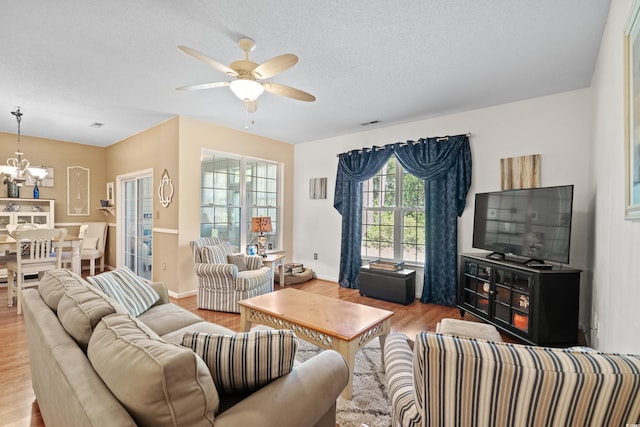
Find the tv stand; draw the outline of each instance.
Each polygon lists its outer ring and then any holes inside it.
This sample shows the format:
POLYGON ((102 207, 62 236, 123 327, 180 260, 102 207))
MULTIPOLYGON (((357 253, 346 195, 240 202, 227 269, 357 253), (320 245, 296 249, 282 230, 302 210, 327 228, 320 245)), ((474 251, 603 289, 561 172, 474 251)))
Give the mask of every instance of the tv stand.
POLYGON ((536 259, 529 259, 523 262, 524 266, 536 269, 551 269, 555 266, 553 264, 545 263, 544 260, 536 259))
POLYGON ((542 269, 525 265, 520 261, 490 259, 484 254, 460 254, 458 293, 457 305, 462 316, 467 311, 479 318, 495 326, 500 330, 529 344, 553 346, 571 346, 578 344, 578 314, 579 306, 580 270, 553 265, 542 269))

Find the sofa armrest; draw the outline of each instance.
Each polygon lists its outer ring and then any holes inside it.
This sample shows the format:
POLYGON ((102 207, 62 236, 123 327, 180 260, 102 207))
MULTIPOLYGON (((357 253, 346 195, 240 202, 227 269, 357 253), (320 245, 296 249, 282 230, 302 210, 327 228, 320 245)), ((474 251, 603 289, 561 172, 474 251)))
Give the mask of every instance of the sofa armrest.
POLYGON ((416 404, 413 376, 414 369, 413 362, 413 341, 403 334, 394 333, 389 335, 386 340, 384 350, 384 359, 385 373, 391 406, 392 420, 392 425, 420 425, 422 417, 416 404))
POLYGON ((291 372, 257 391, 219 415, 215 417, 215 427, 250 426, 277 427, 297 427, 314 426, 318 424, 335 426, 336 399, 348 383, 348 368, 343 358, 336 351, 326 350, 294 368, 291 372))
POLYGON ((153 305, 155 306, 156 305, 165 304, 169 302, 168 290, 166 286, 163 282, 149 282, 148 284, 157 292, 160 297, 160 299, 153 305))

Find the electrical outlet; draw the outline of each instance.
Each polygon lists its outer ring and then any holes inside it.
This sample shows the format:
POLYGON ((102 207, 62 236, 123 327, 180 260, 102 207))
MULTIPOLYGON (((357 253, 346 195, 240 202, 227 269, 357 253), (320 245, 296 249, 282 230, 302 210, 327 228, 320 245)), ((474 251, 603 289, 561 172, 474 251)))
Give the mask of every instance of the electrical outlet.
POLYGON ((314 260, 317 260, 318 259, 318 255, 319 254, 315 253, 313 255, 314 260))

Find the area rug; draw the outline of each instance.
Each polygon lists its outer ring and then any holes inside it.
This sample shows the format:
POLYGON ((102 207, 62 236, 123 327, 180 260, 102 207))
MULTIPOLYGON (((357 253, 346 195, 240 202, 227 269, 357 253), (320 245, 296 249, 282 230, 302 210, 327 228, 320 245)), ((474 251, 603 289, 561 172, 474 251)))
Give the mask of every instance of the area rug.
MULTIPOLYGON (((353 400, 346 400, 339 396, 337 402, 337 422, 340 427, 360 427, 362 423, 370 427, 387 427, 391 426, 390 415, 390 407, 381 355, 379 340, 375 338, 356 354, 353 388, 353 400)), ((324 350, 312 344, 300 339, 296 359, 302 362, 324 350)))

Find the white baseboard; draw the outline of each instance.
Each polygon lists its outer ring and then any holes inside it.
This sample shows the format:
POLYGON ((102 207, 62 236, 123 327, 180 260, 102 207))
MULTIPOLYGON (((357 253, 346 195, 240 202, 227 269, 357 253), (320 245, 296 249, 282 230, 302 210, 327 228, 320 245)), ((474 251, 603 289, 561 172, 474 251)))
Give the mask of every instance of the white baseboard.
POLYGON ((194 290, 183 292, 178 293, 170 290, 168 291, 168 295, 172 298, 179 299, 195 295, 197 294, 197 289, 194 289, 194 290))

